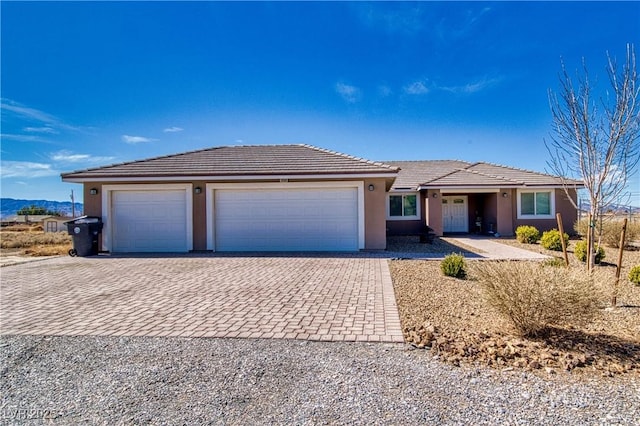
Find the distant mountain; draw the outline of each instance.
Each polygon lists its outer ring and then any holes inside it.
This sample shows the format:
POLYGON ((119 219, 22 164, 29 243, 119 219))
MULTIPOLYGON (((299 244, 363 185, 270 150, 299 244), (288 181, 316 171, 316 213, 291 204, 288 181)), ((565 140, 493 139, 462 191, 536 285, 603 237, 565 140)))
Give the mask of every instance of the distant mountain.
MULTIPOLYGON (((72 202, 63 202, 43 200, 26 200, 7 198, 0 198, 0 217, 5 218, 16 214, 16 212, 25 207, 35 206, 42 207, 52 211, 58 212, 64 216, 72 216, 72 202)), ((75 209, 76 215, 81 215, 83 211, 83 203, 75 203, 75 209)))

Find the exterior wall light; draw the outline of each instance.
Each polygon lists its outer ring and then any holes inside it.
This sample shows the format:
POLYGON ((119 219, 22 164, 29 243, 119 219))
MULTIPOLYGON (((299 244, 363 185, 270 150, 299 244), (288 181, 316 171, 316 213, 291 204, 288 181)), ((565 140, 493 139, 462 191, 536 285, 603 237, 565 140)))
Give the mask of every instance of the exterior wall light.
POLYGON ((507 198, 508 197, 508 193, 507 192, 503 192, 502 195, 503 198, 507 198))
POLYGON ((199 187, 195 187, 194 191, 196 194, 200 194, 202 192, 202 188, 198 186, 199 187))
POLYGON ((435 191, 432 195, 433 198, 438 198, 438 193, 435 193, 435 191))
POLYGON ((375 187, 373 184, 369 184, 368 186, 368 190, 370 191, 374 191, 375 187))
POLYGON ((89 191, 90 195, 97 195, 99 191, 98 190, 97 188, 91 188, 89 191))

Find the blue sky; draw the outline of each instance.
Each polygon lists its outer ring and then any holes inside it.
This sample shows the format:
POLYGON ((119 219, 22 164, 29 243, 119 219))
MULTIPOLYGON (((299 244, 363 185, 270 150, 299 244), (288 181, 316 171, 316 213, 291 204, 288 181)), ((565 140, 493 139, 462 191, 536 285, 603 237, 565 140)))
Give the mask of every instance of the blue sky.
MULTIPOLYGON (((376 160, 443 159, 485 161, 545 172, 548 155, 543 144, 551 129, 547 89, 557 89, 561 57, 571 71, 579 67, 582 56, 602 89, 606 86, 606 51, 623 61, 626 43, 632 42, 640 50, 640 2, 313 2, 239 2, 1 2, 2 197, 68 200, 71 188, 80 196, 80 186, 60 182, 61 172, 221 145, 304 143, 376 160)), ((640 206, 640 179, 635 175, 630 188, 636 195, 632 203, 640 206)))

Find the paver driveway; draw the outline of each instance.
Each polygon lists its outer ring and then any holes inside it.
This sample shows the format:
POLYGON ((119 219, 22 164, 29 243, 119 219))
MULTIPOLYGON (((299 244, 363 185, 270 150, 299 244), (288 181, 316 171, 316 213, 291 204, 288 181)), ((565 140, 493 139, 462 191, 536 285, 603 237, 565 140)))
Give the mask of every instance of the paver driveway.
POLYGON ((92 335, 282 338, 335 341, 375 341, 402 342, 402 333, 387 260, 355 256, 317 257, 224 257, 195 255, 175 257, 128 257, 58 258, 2 268, 0 291, 0 334, 92 335))

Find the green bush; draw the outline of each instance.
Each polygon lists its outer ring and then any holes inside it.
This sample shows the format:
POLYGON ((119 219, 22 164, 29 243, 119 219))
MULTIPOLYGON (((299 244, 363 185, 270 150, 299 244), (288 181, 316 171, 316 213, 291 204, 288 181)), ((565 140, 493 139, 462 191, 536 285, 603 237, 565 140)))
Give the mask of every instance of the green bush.
MULTIPOLYGON (((560 233, 557 229, 553 229, 543 233, 540 242, 542 246, 546 249, 556 251, 562 251, 562 242, 560 238, 560 233)), ((568 244, 569 235, 564 232, 564 238, 565 244, 568 244)))
POLYGON ((535 244, 540 238, 540 234, 538 230, 534 226, 520 225, 516 230, 516 236, 517 240, 521 243, 530 244, 535 244))
POLYGON ((566 266, 565 261, 563 258, 556 257, 553 257, 545 260, 541 263, 545 266, 554 267, 562 267, 566 266))
MULTIPOLYGON (((614 217, 612 218, 607 218, 602 221, 602 226, 598 223, 595 229, 597 235, 602 228, 602 234, 601 241, 603 245, 611 247, 619 248, 619 241, 622 228, 622 219, 614 217)), ((640 238, 640 221, 636 221, 632 222, 628 222, 627 225, 625 245, 640 238)), ((576 233, 583 237, 586 237, 588 228, 587 219, 583 219, 576 222, 574 226, 576 233)))
POLYGON ((640 286, 640 265, 635 265, 630 271, 628 276, 630 281, 636 285, 640 286))
MULTIPOLYGON (((582 262, 586 262, 587 258, 587 240, 581 240, 575 244, 574 251, 576 258, 582 262)), ((605 257, 605 253, 604 249, 596 244, 596 250, 595 263, 597 264, 601 262, 605 257)))
POLYGON ((460 254, 449 254, 442 260, 441 265, 441 270, 444 275, 451 277, 464 279, 466 276, 466 266, 464 256, 460 254))

